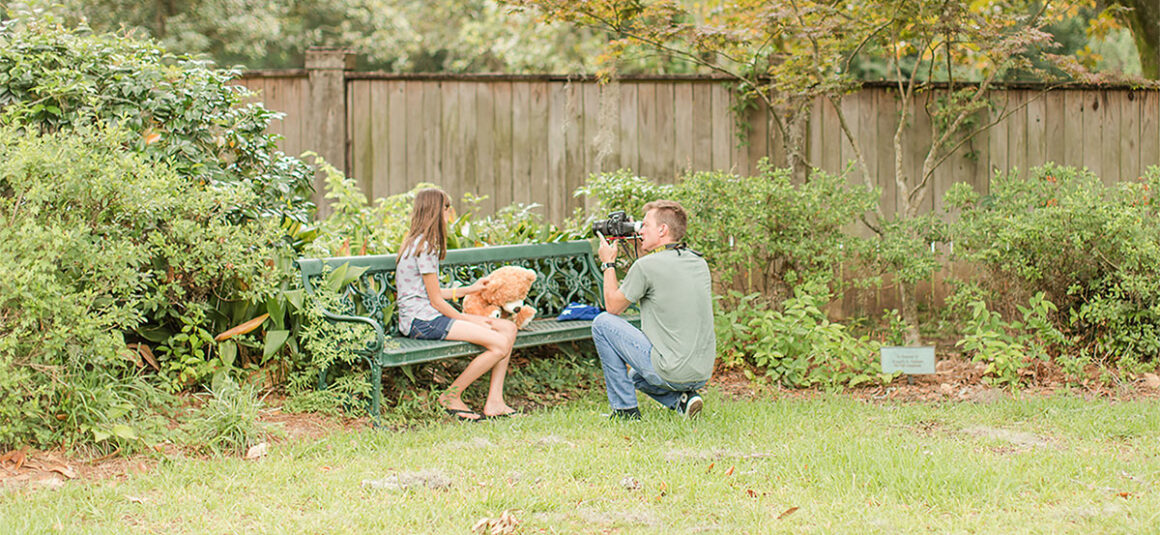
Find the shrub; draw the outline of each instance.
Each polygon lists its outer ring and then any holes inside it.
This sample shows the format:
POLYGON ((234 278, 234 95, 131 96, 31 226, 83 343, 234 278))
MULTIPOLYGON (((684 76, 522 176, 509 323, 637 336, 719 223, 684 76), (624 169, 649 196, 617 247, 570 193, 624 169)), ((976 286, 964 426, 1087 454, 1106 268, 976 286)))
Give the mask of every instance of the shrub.
POLYGON ((1042 292, 1046 300, 1056 304, 1059 312, 1051 316, 1056 326, 1105 363, 1154 361, 1160 350, 1160 228, 1155 193, 1160 184, 1160 169, 1153 167, 1138 181, 1106 185, 1088 171, 1051 165, 1033 169, 1025 179, 1017 173, 997 176, 987 196, 981 196, 962 183, 947 192, 947 203, 963 209, 962 216, 952 229, 957 254, 975 263, 981 269, 980 286, 991 295, 989 302, 1006 315, 1015 313, 1006 304, 1042 292))
POLYGON ((738 343, 765 374, 758 379, 772 381, 787 387, 805 387, 820 385, 830 388, 851 387, 888 378, 879 374, 877 355, 880 345, 866 337, 854 337, 842 325, 828 321, 821 309, 826 301, 824 290, 815 284, 798 288, 794 296, 783 301, 781 310, 765 310, 754 313, 748 321, 748 338, 738 343))
MULTIPOLYGON (((40 135, 0 126, 0 270, 0 354, 5 365, 2 373, 17 379, 0 381, 13 388, 2 394, 21 415, 40 411, 37 419, 25 420, 0 439, 0 444, 63 439, 69 433, 59 428, 76 421, 43 413, 45 408, 59 406, 66 391, 62 384, 75 384, 78 377, 98 371, 127 379, 136 374, 135 357, 126 347, 125 333, 142 330, 150 316, 196 318, 193 311, 204 311, 220 294, 258 302, 271 294, 280 275, 269 268, 262 258, 274 255, 270 246, 281 234, 264 222, 230 223, 222 207, 243 202, 252 194, 242 188, 212 189, 192 185, 168 168, 121 149, 134 134, 121 128, 96 125, 75 127, 72 132, 40 135)), ((163 376, 175 388, 185 384, 177 371, 163 376)), ((170 369, 171 361, 160 352, 162 369, 170 369)))
POLYGON ((208 62, 172 56, 152 43, 108 34, 92 35, 86 29, 68 30, 45 20, 32 19, 21 23, 5 22, 0 28, 0 107, 6 121, 44 132, 66 131, 94 120, 113 122, 137 135, 125 141, 124 148, 144 155, 150 162, 164 162, 189 183, 223 189, 240 187, 254 194, 243 202, 222 206, 234 220, 270 217, 307 222, 313 207, 309 200, 313 170, 296 158, 287 157, 276 149, 274 137, 265 131, 276 114, 260 105, 243 103, 254 94, 230 82, 240 74, 237 70, 216 69, 208 62))
POLYGON ((956 344, 971 354, 973 361, 986 363, 984 374, 987 380, 1012 386, 1020 384, 1028 373, 1028 369, 1036 360, 1045 362, 1050 360, 1049 350, 1057 350, 1068 344, 1065 336, 1050 323, 1049 316, 1057 310, 1056 306, 1045 298, 1041 291, 1031 298, 1027 307, 1017 306, 1022 317, 1021 321, 1004 322, 998 313, 990 311, 983 301, 973 301, 969 304, 971 315, 965 330, 965 336, 956 344))
POLYGON ((876 194, 861 188, 849 188, 842 177, 816 172, 803 184, 792 184, 789 170, 775 168, 764 159, 756 176, 744 177, 718 171, 693 173, 675 187, 674 196, 688 210, 690 218, 688 240, 691 246, 704 254, 720 284, 731 284, 746 293, 760 291, 773 302, 792 294, 792 288, 807 282, 831 285, 837 283, 834 275, 840 263, 853 260, 864 245, 862 241, 843 232, 843 228, 857 221, 858 216, 874 206, 876 194))

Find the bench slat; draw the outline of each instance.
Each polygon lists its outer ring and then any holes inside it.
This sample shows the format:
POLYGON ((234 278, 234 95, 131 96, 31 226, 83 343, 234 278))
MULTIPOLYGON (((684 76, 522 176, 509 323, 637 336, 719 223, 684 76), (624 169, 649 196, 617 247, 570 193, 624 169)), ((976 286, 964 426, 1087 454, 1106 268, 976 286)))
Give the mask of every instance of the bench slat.
MULTIPOLYGON (((393 367, 455 357, 474 356, 482 351, 482 347, 466 342, 452 341, 419 340, 407 338, 394 338, 391 342, 395 346, 385 350, 381 361, 384 367, 393 367)), ((550 320, 536 320, 530 323, 525 330, 520 331, 513 347, 515 349, 591 338, 591 321, 582 320, 561 322, 550 320)), ((625 316, 626 320, 638 327, 640 323, 639 316, 625 316)))

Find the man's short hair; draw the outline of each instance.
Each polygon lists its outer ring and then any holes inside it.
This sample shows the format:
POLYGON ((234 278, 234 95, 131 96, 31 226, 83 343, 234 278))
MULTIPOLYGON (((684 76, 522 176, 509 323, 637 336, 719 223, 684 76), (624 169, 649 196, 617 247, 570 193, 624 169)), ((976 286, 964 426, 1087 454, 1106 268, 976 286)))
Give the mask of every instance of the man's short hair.
POLYGON ((658 223, 666 225, 674 242, 679 242, 684 239, 687 225, 687 215, 685 210, 678 202, 670 200, 657 200, 645 204, 643 208, 646 215, 650 211, 655 209, 656 213, 655 217, 658 223))

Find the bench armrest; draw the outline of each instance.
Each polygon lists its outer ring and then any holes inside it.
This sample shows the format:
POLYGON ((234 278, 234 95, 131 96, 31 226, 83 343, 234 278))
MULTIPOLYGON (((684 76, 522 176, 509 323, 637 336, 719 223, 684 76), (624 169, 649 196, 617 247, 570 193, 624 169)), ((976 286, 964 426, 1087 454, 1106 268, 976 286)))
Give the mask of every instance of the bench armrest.
POLYGON ((362 323, 368 325, 374 329, 376 339, 371 347, 366 348, 373 353, 377 353, 381 352, 385 344, 385 336, 383 328, 379 323, 364 317, 335 314, 323 308, 318 308, 328 320, 340 322, 362 323))

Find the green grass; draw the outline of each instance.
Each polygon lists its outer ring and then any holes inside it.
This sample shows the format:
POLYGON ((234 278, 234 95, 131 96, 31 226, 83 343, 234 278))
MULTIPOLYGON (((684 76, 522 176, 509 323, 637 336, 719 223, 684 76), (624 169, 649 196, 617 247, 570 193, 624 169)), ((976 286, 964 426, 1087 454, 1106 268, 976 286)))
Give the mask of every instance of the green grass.
POLYGON ((710 390, 702 419, 691 423, 644 402, 645 421, 615 424, 600 417, 606 408, 599 394, 512 420, 477 424, 440 423, 406 431, 337 432, 322 440, 277 444, 259 461, 171 459, 145 474, 121 480, 71 481, 59 490, 25 488, 0 493, 0 533, 467 533, 478 519, 511 510, 520 521, 518 533, 997 533, 1160 533, 1160 413, 1157 401, 1109 402, 1066 398, 1011 400, 988 404, 868 404, 840 396, 803 400, 730 401, 710 390), (404 490, 365 487, 363 480, 417 483, 404 490), (639 489, 626 488, 625 477, 639 481, 639 489))

